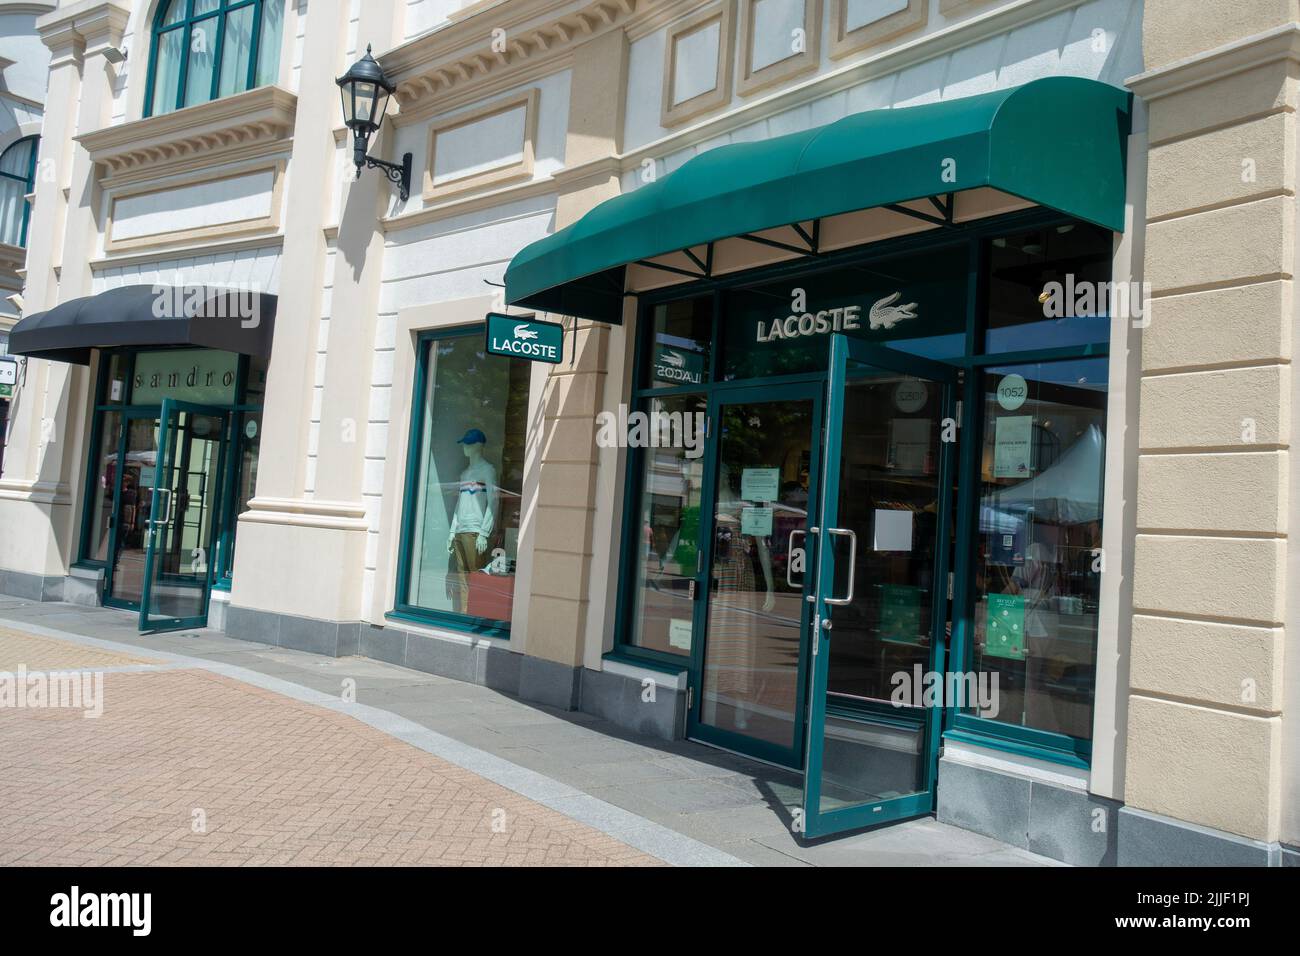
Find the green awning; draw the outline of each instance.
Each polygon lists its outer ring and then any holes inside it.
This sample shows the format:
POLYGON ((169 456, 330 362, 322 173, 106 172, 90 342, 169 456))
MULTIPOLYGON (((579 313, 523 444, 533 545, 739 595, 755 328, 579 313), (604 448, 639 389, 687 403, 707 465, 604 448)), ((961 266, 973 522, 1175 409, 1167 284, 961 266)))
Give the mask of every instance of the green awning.
POLYGON ((668 176, 600 204, 575 223, 521 250, 505 272, 506 300, 512 305, 615 323, 621 322, 626 265, 738 236, 871 208, 989 187, 1117 231, 1123 231, 1125 207, 1125 155, 1132 99, 1127 91, 1096 81, 1073 77, 1052 77, 989 93, 917 106, 858 113, 818 128, 756 142, 727 145, 699 154, 668 176))

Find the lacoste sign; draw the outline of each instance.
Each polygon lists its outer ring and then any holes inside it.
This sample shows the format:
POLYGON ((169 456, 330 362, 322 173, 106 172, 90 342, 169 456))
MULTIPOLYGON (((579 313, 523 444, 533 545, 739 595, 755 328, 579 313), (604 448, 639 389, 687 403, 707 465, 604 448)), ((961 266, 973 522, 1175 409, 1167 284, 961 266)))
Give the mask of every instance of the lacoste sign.
POLYGON ((655 355, 653 365, 654 376, 658 381, 678 384, 700 384, 704 377, 704 355, 672 347, 660 346, 655 355))
MULTIPOLYGON (((756 340, 761 343, 824 334, 829 332, 856 331, 861 328, 861 306, 854 305, 815 312, 807 312, 773 319, 768 323, 760 319, 757 324, 756 340)), ((871 307, 867 318, 870 329, 892 329, 902 320, 916 318, 916 302, 895 305, 902 292, 895 292, 876 301, 871 307)))
POLYGON ((486 351, 490 354, 513 358, 557 364, 563 359, 563 328, 560 324, 540 321, 528 316, 514 316, 497 313, 488 313, 486 317, 486 351))

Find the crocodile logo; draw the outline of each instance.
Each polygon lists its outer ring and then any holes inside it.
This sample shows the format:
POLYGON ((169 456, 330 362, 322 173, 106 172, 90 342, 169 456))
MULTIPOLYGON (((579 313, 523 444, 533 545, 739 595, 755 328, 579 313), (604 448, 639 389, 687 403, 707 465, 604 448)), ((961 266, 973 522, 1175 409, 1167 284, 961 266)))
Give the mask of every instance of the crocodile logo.
POLYGON ((893 305, 901 296, 901 292, 896 292, 875 302, 869 310, 869 327, 874 330, 878 328, 891 329, 901 320, 916 318, 915 310, 918 303, 913 302, 898 306, 893 305))
POLYGON ((513 330, 513 336, 517 339, 531 340, 539 338, 539 333, 535 330, 530 329, 525 325, 520 324, 515 326, 513 330))

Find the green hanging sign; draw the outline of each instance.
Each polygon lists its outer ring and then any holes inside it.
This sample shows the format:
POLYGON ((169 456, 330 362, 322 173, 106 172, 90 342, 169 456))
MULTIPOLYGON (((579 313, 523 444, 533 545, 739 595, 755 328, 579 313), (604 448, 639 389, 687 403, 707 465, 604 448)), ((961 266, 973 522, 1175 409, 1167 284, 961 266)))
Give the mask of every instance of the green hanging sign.
POLYGON ((528 316, 521 317, 489 312, 486 317, 486 350, 489 354, 524 360, 557 364, 563 359, 563 326, 557 323, 540 321, 528 316))

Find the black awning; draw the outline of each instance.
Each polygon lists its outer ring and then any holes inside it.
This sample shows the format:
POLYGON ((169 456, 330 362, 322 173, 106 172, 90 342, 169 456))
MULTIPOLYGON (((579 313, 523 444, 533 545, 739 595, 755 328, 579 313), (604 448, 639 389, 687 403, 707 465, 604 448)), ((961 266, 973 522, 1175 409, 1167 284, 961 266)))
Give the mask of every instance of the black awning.
POLYGON ((25 317, 10 330, 9 353, 85 365, 89 364, 91 350, 127 346, 198 346, 264 357, 270 355, 277 296, 237 289, 197 286, 132 285, 65 302, 49 310, 25 317))

